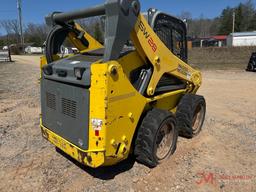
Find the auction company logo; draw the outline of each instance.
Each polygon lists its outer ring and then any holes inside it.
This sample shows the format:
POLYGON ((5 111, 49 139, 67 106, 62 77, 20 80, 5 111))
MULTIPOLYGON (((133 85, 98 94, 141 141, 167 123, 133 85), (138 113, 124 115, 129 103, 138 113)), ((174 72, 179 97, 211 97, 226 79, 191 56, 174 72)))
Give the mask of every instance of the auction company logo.
POLYGON ((199 178, 196 182, 197 185, 205 185, 203 184, 217 185, 217 182, 220 181, 237 182, 241 182, 252 181, 256 176, 250 175, 227 175, 215 174, 211 172, 205 173, 207 172, 200 172, 196 174, 199 178))
POLYGON ((199 185, 206 184, 210 184, 215 185, 216 183, 216 178, 215 178, 213 173, 208 173, 200 172, 202 173, 198 173, 197 176, 201 177, 200 178, 197 182, 196 180, 196 184, 199 185))

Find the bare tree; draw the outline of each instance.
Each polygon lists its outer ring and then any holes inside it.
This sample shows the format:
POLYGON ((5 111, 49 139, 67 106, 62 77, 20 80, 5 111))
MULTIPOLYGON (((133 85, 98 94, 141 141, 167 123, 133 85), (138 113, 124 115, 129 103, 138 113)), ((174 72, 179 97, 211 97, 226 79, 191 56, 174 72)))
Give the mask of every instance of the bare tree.
POLYGON ((192 14, 191 13, 187 11, 183 11, 183 13, 182 11, 180 15, 178 15, 178 19, 179 18, 183 20, 191 20, 192 18, 192 14))
POLYGON ((0 24, 1 28, 3 28, 7 34, 11 34, 12 31, 10 26, 7 21, 8 20, 2 20, 1 22, 0 20, 0 24))
POLYGON ((2 20, 1 22, 0 20, 0 25, 6 32, 8 36, 12 36, 16 39, 13 40, 17 43, 19 42, 19 25, 17 20, 2 20))
POLYGON ((36 24, 30 23, 26 26, 25 31, 25 36, 26 42, 31 43, 32 43, 36 46, 42 46, 46 39, 49 30, 47 26, 48 25, 42 24, 36 24))
POLYGON ((98 32, 100 31, 100 33, 104 34, 104 25, 103 27, 104 23, 102 17, 91 17, 93 18, 83 19, 77 20, 77 21, 88 33, 94 37, 98 36, 98 32))

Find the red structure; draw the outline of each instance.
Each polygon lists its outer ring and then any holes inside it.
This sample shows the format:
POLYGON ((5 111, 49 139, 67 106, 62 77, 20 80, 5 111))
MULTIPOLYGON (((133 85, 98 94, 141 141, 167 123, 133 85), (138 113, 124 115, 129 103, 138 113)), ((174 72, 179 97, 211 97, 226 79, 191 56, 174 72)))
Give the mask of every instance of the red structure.
POLYGON ((193 47, 222 47, 227 45, 227 36, 225 35, 217 35, 219 36, 215 36, 207 37, 197 38, 193 40, 193 47))

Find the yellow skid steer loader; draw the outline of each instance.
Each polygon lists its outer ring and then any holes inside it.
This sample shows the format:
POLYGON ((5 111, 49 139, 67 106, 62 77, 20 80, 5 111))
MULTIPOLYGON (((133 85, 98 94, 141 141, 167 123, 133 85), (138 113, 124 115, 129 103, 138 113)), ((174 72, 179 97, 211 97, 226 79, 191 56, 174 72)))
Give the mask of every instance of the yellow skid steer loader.
POLYGON ((132 153, 138 161, 150 167, 154 167, 172 155, 176 148, 177 139, 179 135, 188 138, 196 136, 201 130, 205 118, 206 106, 204 98, 195 94, 201 85, 201 73, 187 64, 187 50, 186 27, 183 21, 152 8, 145 14, 140 13, 140 0, 108 0, 102 5, 67 13, 55 12, 46 17, 46 23, 53 28, 47 38, 45 49, 45 55, 41 60, 41 120, 40 124, 43 137, 67 154, 81 163, 94 168, 101 166, 113 165, 125 159, 132 153), (75 20, 92 17, 103 16, 105 28, 105 41, 103 45, 93 38, 75 20), (58 53, 66 38, 80 51, 78 53, 61 58, 58 53), (126 46, 128 41, 131 46, 126 46))

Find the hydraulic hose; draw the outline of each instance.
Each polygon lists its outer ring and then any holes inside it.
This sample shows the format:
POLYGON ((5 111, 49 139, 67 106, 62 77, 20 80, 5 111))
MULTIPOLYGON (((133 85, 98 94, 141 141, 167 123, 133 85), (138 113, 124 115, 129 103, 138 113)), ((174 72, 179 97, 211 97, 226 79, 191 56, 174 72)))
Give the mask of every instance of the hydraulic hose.
POLYGON ((63 43, 68 35, 68 34, 70 31, 71 30, 67 28, 59 25, 57 25, 53 27, 53 28, 50 32, 47 37, 45 48, 45 54, 47 61, 48 64, 53 62, 54 61, 54 57, 53 56, 57 54, 60 50, 60 48, 63 43))

